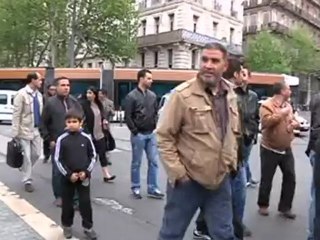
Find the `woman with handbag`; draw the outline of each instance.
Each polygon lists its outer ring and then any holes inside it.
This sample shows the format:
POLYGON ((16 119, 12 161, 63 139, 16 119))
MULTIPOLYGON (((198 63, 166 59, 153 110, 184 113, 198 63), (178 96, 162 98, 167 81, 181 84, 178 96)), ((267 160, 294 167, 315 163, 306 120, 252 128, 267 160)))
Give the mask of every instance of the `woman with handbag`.
POLYGON ((89 87, 87 90, 85 95, 81 102, 83 109, 85 117, 84 123, 84 127, 85 131, 91 135, 93 140, 100 163, 102 168, 103 176, 103 181, 107 183, 113 181, 116 177, 115 175, 111 175, 109 171, 107 166, 108 162, 106 155, 107 147, 106 137, 108 138, 109 134, 108 129, 108 121, 104 117, 103 106, 98 97, 98 90, 94 87, 89 87))

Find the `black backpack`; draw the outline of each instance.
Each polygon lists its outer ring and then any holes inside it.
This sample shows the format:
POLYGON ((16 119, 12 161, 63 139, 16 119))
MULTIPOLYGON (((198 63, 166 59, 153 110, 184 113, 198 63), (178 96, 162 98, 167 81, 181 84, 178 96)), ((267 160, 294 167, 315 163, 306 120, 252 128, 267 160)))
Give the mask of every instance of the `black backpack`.
POLYGON ((8 165, 13 168, 18 168, 22 167, 23 163, 23 150, 21 144, 15 139, 13 139, 7 143, 7 152, 6 159, 7 165, 8 165))

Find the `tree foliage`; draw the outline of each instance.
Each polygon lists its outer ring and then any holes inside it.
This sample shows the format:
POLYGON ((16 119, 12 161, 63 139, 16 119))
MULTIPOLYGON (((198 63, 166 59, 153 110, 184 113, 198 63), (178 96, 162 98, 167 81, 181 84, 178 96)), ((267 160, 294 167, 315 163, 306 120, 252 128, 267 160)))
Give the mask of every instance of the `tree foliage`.
POLYGON ((289 56, 289 54, 287 53, 285 44, 280 39, 268 32, 261 32, 253 39, 249 39, 248 48, 247 58, 249 63, 251 67, 254 71, 262 72, 285 73, 289 73, 291 70, 291 66, 289 56))
POLYGON ((37 66, 46 59, 54 66, 61 66, 66 67, 75 65, 75 57, 81 53, 84 58, 89 55, 90 57, 98 56, 110 61, 115 62, 121 61, 132 58, 136 51, 136 36, 138 24, 137 23, 138 15, 132 0, 128 0, 21 0, 17 1, 5 0, 0 0, 0 66, 5 67, 25 67, 37 66))
POLYGON ((318 54, 317 44, 312 34, 305 28, 299 27, 301 28, 295 28, 291 31, 289 36, 286 41, 288 50, 290 54, 292 68, 295 72, 304 73, 308 73, 313 72, 319 69, 320 57, 319 52, 318 54))

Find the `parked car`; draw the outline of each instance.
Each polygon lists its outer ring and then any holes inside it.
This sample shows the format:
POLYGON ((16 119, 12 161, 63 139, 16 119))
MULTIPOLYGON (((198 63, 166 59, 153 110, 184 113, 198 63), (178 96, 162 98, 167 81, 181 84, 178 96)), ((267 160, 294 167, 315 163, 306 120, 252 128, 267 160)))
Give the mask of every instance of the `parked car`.
POLYGON ((14 98, 17 93, 17 91, 9 90, 0 90, 0 122, 5 121, 12 121, 13 107, 13 102, 14 98))
POLYGON ((161 117, 161 115, 164 109, 164 107, 170 96, 170 93, 172 92, 169 92, 162 96, 159 102, 158 109, 158 115, 160 119, 161 117))

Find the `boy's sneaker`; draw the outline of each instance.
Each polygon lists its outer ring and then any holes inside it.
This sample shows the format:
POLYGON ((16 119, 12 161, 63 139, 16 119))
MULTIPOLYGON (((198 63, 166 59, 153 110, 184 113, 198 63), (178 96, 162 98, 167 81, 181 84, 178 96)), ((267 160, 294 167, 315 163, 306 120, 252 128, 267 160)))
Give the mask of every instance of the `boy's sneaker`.
POLYGON ((137 199, 142 199, 142 197, 139 189, 135 188, 137 189, 132 189, 132 193, 134 198, 137 199))
POLYGON ((88 239, 92 240, 96 240, 97 239, 97 235, 95 231, 93 229, 87 230, 89 229, 84 229, 84 233, 88 239))
POLYGON ((150 192, 148 192, 148 197, 158 199, 163 199, 165 195, 163 193, 162 194, 160 190, 156 189, 150 192))
POLYGON ((72 232, 72 228, 70 227, 63 227, 63 234, 66 239, 71 239, 73 236, 72 232))
POLYGON ((200 231, 196 230, 194 230, 193 235, 193 239, 196 240, 212 240, 210 236, 207 235, 200 231))

